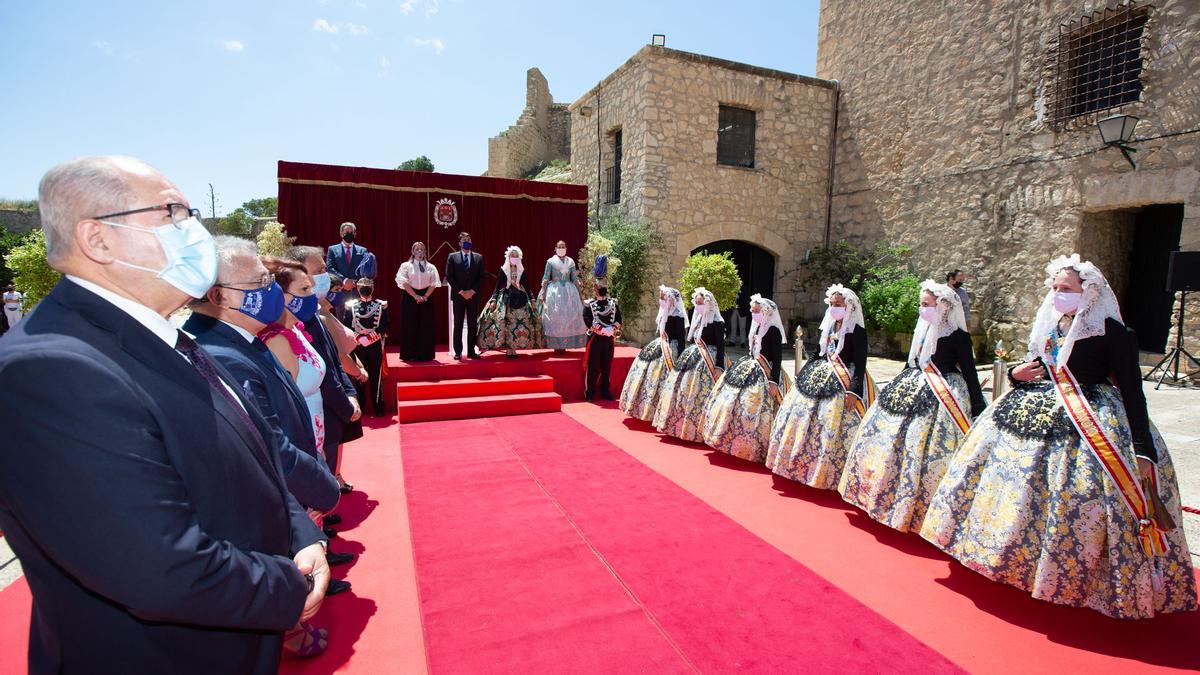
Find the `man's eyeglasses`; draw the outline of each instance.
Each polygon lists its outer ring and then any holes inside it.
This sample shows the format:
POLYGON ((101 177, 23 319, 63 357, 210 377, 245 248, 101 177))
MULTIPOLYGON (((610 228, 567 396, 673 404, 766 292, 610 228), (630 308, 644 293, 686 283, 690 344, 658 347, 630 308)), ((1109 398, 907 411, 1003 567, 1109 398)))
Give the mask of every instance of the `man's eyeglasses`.
POLYGON ((200 210, 180 203, 169 203, 161 205, 148 207, 96 216, 97 220, 112 218, 146 212, 159 211, 165 211, 169 214, 172 224, 177 228, 181 229, 184 222, 193 217, 199 220, 201 216, 200 210))
POLYGON ((267 274, 254 281, 240 282, 234 282, 222 284, 220 283, 214 285, 218 287, 244 291, 251 290, 256 290, 268 287, 275 283, 276 278, 274 274, 267 274), (247 286, 251 288, 239 288, 243 286, 247 286))

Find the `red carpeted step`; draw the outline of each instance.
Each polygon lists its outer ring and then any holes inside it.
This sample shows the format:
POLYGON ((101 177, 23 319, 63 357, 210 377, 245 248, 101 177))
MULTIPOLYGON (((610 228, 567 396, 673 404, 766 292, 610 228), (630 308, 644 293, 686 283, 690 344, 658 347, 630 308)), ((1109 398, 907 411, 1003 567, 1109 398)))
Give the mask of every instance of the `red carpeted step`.
POLYGON ((460 379, 420 382, 401 382, 396 385, 397 401, 416 401, 423 400, 534 393, 554 392, 555 379, 547 374, 529 377, 505 377, 460 379))
POLYGON ((402 401, 398 403, 397 418, 401 423, 421 422, 530 414, 546 412, 556 412, 561 410, 561 396, 553 392, 537 392, 520 394, 433 399, 417 401, 402 401))

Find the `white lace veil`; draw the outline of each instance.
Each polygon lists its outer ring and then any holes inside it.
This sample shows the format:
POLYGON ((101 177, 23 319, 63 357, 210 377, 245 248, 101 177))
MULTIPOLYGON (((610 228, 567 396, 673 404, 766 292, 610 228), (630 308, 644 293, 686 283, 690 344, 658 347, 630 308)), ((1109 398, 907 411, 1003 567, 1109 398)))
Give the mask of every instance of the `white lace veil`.
POLYGON ((723 323, 723 318, 714 295, 704 287, 697 287, 693 292, 693 299, 694 307, 691 319, 691 327, 687 337, 690 342, 701 336, 702 332, 710 323, 717 322, 723 323), (703 304, 694 304, 697 297, 703 298, 703 304))
POLYGON ((846 313, 836 334, 836 343, 832 350, 832 354, 836 355, 840 353, 844 344, 845 335, 854 331, 856 325, 866 327, 860 300, 854 291, 838 284, 833 284, 825 291, 825 302, 827 309, 820 325, 821 332, 819 342, 820 354, 824 356, 829 349, 829 342, 830 334, 837 322, 832 317, 830 312, 831 308, 830 303, 833 295, 841 295, 845 304, 846 313))
POLYGON ((659 285, 659 293, 665 295, 668 303, 665 309, 660 302, 658 313, 656 317, 656 327, 658 332, 661 333, 665 331, 666 323, 667 319, 672 316, 677 316, 682 317, 686 328, 688 324, 688 318, 686 312, 683 298, 679 290, 663 285, 659 285))
POLYGON ((786 338, 786 331, 780 320, 777 304, 771 300, 762 298, 760 294, 753 294, 750 299, 751 307, 756 303, 760 304, 760 312, 763 316, 761 323, 751 322, 748 337, 751 357, 755 357, 760 353, 762 338, 772 325, 777 327, 780 333, 781 338, 786 338))
POLYGON ((516 267, 515 278, 509 275, 509 256, 514 253, 523 261, 523 252, 519 247, 512 245, 507 248, 504 255, 504 259, 502 265, 502 271, 510 283, 515 280, 519 283, 521 276, 524 272, 523 262, 518 262, 516 267))
POLYGON ((918 316, 907 362, 910 366, 925 367, 936 352, 938 340, 951 334, 958 329, 966 330, 965 318, 960 299, 955 291, 945 284, 936 282, 930 278, 921 283, 921 293, 930 292, 936 299, 938 313, 934 323, 928 322, 918 316))
POLYGON ((1105 319, 1112 318, 1123 324, 1118 301, 1110 285, 1097 267, 1089 261, 1081 261, 1079 254, 1074 253, 1069 256, 1058 256, 1045 267, 1047 291, 1036 316, 1028 341, 1028 358, 1040 357, 1049 365, 1065 365, 1068 361, 1075 342, 1080 339, 1105 335, 1105 319), (1079 274, 1083 288, 1082 296, 1075 316, 1059 349, 1057 363, 1048 351, 1047 344, 1050 333, 1057 325, 1063 314, 1054 308, 1054 292, 1051 287, 1056 276, 1065 269, 1073 269, 1079 274))

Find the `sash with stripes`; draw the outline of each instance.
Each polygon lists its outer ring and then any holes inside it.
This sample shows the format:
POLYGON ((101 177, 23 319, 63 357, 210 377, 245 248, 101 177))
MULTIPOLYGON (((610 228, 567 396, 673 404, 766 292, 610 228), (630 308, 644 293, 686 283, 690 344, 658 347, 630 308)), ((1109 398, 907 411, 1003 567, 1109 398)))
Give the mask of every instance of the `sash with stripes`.
MULTIPOLYGON (((773 382, 770 377, 772 367, 770 363, 761 353, 755 356, 756 362, 762 371, 765 379, 769 382, 773 382)), ((781 403, 783 397, 787 392, 787 382, 786 377, 781 373, 780 381, 777 386, 777 393, 773 396, 777 404, 781 403)))
POLYGON ((697 337, 694 341, 700 352, 701 358, 708 370, 714 382, 718 379, 717 368, 712 356, 708 353, 706 344, 701 337, 697 337))
POLYGON ((864 387, 865 401, 851 390, 852 380, 848 369, 837 354, 830 353, 828 360, 846 393, 855 394, 855 410, 861 415, 874 403, 877 391, 875 383, 868 372, 864 374, 864 387))
POLYGON ((931 360, 923 370, 926 380, 942 407, 955 423, 963 434, 967 433, 971 426, 969 418, 965 415, 955 399, 944 377, 934 363, 931 360))
POLYGON ((669 340, 665 332, 660 331, 660 345, 664 362, 670 371, 674 371, 676 368, 671 352, 669 340))
MULTIPOLYGON (((1136 467, 1131 467, 1101 426, 1072 374, 1066 366, 1049 368, 1055 384, 1058 397, 1074 427, 1092 451, 1104 470, 1117 487, 1124 502, 1138 522, 1138 538, 1146 556, 1161 556, 1167 552, 1168 546, 1163 529, 1159 527, 1154 518, 1153 503, 1147 498, 1137 477, 1136 467)), ((1151 476, 1150 485, 1157 488, 1157 475, 1151 476)))

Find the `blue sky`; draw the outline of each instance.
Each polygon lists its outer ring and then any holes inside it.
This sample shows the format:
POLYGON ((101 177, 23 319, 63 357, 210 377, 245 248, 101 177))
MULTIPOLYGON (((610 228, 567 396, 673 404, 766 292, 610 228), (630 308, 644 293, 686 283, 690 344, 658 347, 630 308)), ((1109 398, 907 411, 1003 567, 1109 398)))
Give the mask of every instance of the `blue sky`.
POLYGON ((54 163, 80 154, 134 154, 163 170, 208 215, 208 183, 215 185, 221 215, 253 197, 275 195, 276 160, 390 168, 416 155, 429 155, 440 172, 478 174, 486 169, 487 140, 514 122, 524 105, 524 71, 537 65, 547 77, 555 100, 571 103, 650 40, 651 33, 666 33, 669 47, 810 75, 815 69, 818 2, 605 1, 601 2, 494 0, 162 0, 158 2, 13 0, 0 3, 0 90, 7 94, 0 108, 3 156, 0 166, 0 197, 35 198, 38 178, 54 163))

